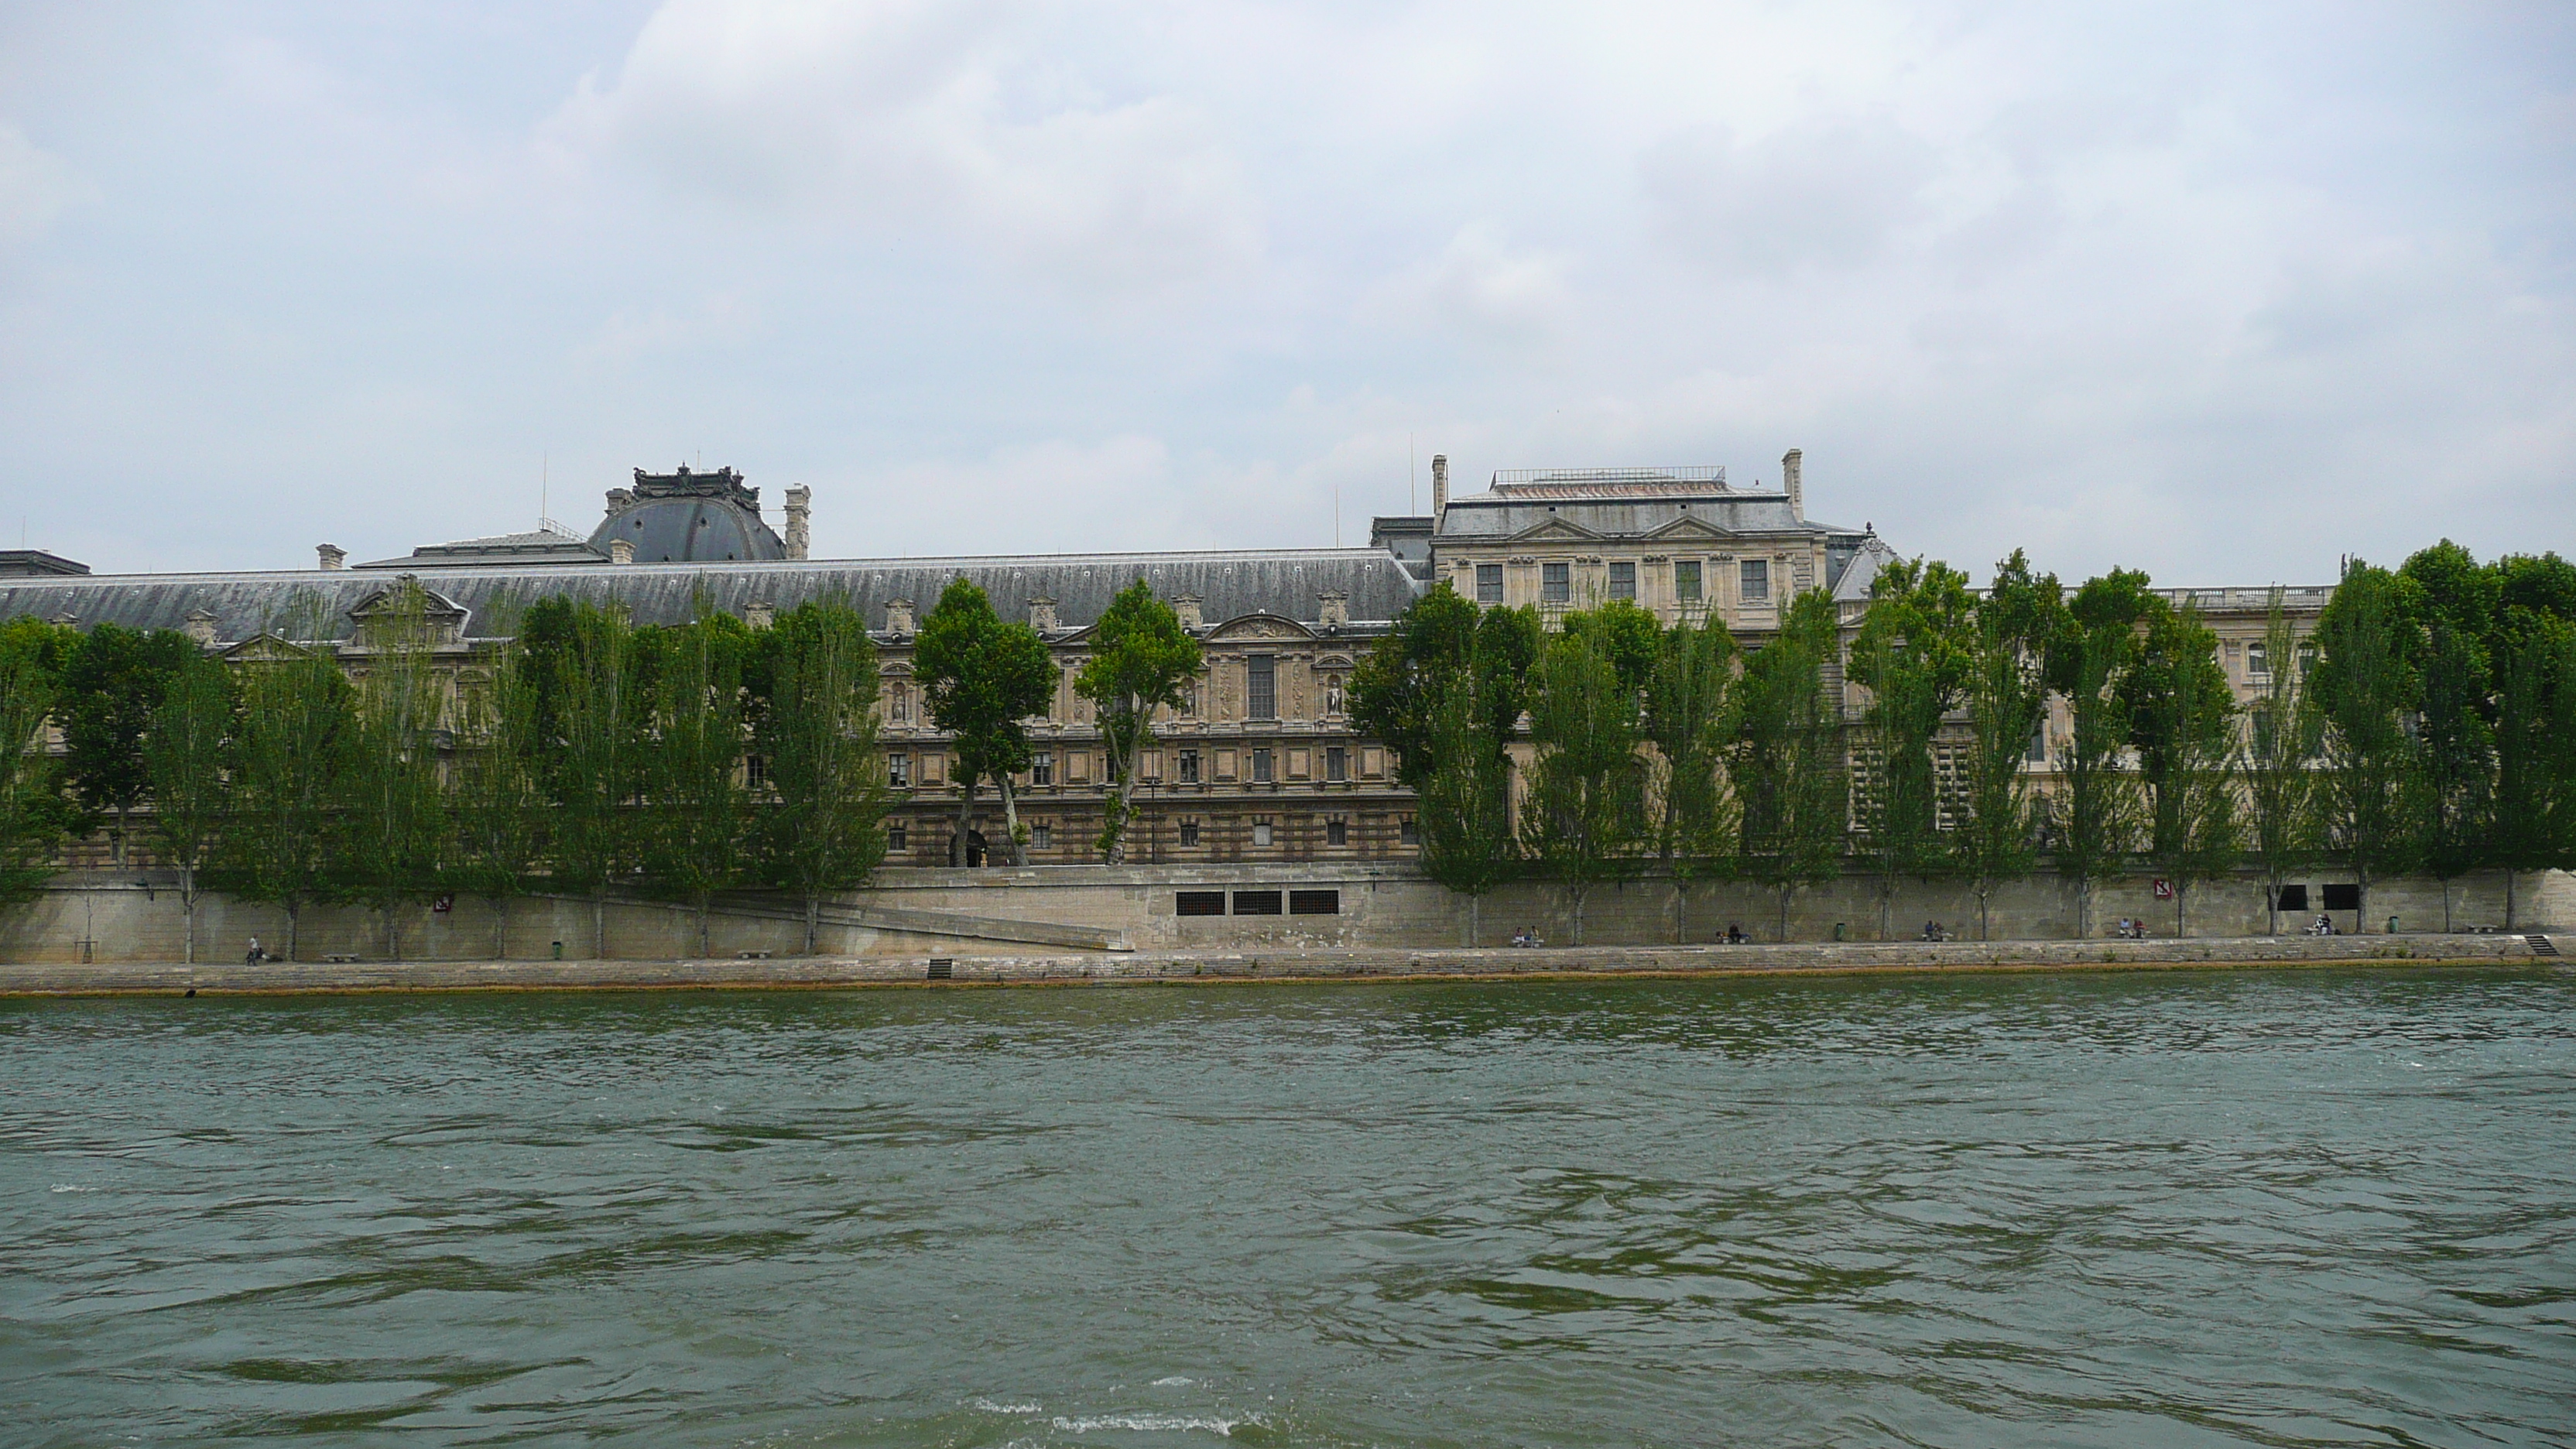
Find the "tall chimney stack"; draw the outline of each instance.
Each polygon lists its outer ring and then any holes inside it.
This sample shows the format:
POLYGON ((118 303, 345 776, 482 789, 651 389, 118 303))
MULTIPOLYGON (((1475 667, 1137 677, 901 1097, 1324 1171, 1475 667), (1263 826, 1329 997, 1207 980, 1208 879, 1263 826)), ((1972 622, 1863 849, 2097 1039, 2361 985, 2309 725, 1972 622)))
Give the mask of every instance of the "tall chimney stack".
POLYGON ((810 531, 811 488, 802 485, 788 487, 785 492, 786 528, 784 538, 786 557, 792 560, 804 560, 809 557, 810 531))
POLYGON ((1784 488, 1794 517, 1804 520, 1801 471, 1802 450, 1793 447, 1782 458, 1782 473, 1784 488))
POLYGON ((325 543, 317 546, 318 566, 322 571, 339 571, 345 569, 346 550, 331 544, 325 543))
POLYGON ((1440 519, 1445 515, 1448 493, 1448 461, 1444 455, 1435 455, 1432 461, 1432 496, 1435 531, 1438 527, 1440 519))

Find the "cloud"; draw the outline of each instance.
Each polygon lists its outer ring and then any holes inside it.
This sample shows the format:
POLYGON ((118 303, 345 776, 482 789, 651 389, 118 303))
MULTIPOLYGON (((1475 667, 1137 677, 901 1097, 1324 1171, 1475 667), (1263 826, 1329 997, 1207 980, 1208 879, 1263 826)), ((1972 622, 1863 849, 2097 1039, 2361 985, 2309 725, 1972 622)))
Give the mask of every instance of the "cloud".
POLYGON ((1698 126, 1667 136, 1646 150, 1639 163, 1643 191, 1667 243, 1694 263, 1721 272, 1779 273, 1802 267, 1851 268, 1880 257, 1898 228, 1925 215, 1923 193, 1933 176, 1936 160, 1932 147, 1880 117, 1864 120, 1815 119, 1740 145, 1726 126, 1698 126))
POLYGON ((1002 258, 1070 289, 1145 291, 1237 273, 1261 253, 1262 234, 1250 190, 1211 113, 1192 98, 1165 93, 1113 95, 1110 81, 1039 52, 1045 35, 1015 6, 899 0, 830 5, 797 0, 671 0, 646 23, 610 84, 586 80, 544 130, 548 150, 573 166, 636 166, 683 196, 720 209, 804 214, 878 234, 931 234, 1002 258))
POLYGON ((1575 319, 1575 303, 1566 278, 1570 259, 1554 252, 1510 247, 1493 223, 1478 221, 1459 227, 1440 255, 1377 286, 1363 301, 1363 317, 1425 326, 1478 341, 1512 343, 1541 341, 1562 333, 1575 319))
POLYGON ((63 212, 96 196, 94 189, 63 159, 36 146, 17 124, 0 121, 0 242, 31 240, 47 231, 63 212))

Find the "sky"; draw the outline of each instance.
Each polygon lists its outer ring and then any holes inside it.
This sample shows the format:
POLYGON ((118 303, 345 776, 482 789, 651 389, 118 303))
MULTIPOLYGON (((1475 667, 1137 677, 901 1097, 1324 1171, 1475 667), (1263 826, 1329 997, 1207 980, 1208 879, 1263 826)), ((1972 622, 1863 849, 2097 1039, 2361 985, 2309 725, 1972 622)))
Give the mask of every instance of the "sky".
POLYGON ((2479 553, 2576 551, 2576 7, 2561 4, 1819 3, 1559 4, 682 0, 83 4, 0 6, 0 528, 106 571, 309 567, 322 541, 366 559, 558 519, 586 534, 634 467, 738 467, 778 515, 786 485, 814 488, 816 557, 1331 545, 1366 542, 1369 516, 1426 509, 1435 452, 1466 494, 1507 468, 1722 463, 1737 485, 1777 485, 1784 451, 1802 449, 1808 513, 1984 575, 2014 547, 2071 580, 2126 565, 2173 586, 2329 582, 2345 554, 2389 562, 2446 535, 2479 553))

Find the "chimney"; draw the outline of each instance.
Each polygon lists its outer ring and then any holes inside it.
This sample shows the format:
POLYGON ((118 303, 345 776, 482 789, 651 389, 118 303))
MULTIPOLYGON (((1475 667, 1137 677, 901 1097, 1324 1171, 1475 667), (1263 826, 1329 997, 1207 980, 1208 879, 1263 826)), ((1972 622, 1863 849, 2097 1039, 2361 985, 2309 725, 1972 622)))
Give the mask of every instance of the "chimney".
POLYGON ((346 550, 331 544, 325 543, 317 546, 318 565, 321 571, 340 571, 345 569, 346 550))
POLYGON ((1183 629, 1194 632, 1203 628, 1202 606, 1203 600, 1194 593, 1177 596, 1171 602, 1179 623, 1183 629))
POLYGON ((744 622, 753 629, 768 629, 774 625, 774 606, 768 601, 760 600, 749 603, 745 608, 743 615, 744 622))
POLYGON ((212 645, 216 639, 217 615, 201 607, 188 613, 183 620, 182 631, 191 639, 202 646, 212 645))
POLYGON ((609 544, 610 560, 615 565, 629 565, 635 561, 635 547, 632 540, 620 537, 611 539, 609 544))
POLYGON ((1432 497, 1435 532, 1445 512, 1448 496, 1448 461, 1444 455, 1435 455, 1432 461, 1432 497))
POLYGON ((1049 597, 1037 596, 1027 599, 1027 622, 1032 629, 1043 635, 1057 631, 1058 627, 1055 609, 1056 601, 1049 597))
POLYGON ((1345 591, 1329 590, 1320 592, 1317 596, 1320 602, 1319 624, 1328 631, 1336 631, 1349 625, 1348 595, 1345 591))
POLYGON ((791 486, 785 490, 786 527, 784 538, 787 559, 804 560, 809 557, 810 533, 811 489, 805 486, 791 486))
POLYGON ((1783 483, 1793 517, 1804 520, 1801 473, 1802 450, 1793 447, 1782 457, 1783 483))
POLYGON ((915 633, 914 602, 908 599, 890 599, 885 604, 887 633, 899 637, 908 637, 915 633))

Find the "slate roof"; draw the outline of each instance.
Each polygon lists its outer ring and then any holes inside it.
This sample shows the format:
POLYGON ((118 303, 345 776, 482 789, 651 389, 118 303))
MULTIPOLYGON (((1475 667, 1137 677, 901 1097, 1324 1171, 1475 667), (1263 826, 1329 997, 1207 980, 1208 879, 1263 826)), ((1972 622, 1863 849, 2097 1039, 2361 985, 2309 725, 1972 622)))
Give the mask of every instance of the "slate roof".
MULTIPOLYGON (((566 566, 544 568, 423 565, 402 571, 472 612, 467 629, 477 635, 503 634, 526 605, 554 595, 624 600, 638 624, 677 623, 691 616, 701 596, 715 610, 739 614, 754 602, 785 610, 811 598, 842 598, 860 610, 872 628, 883 629, 887 600, 908 599, 926 616, 949 580, 964 575, 984 588, 1005 618, 1022 618, 1030 597, 1055 599, 1061 635, 1094 623, 1116 592, 1141 575, 1166 599, 1196 593, 1207 625, 1262 611, 1313 625, 1320 619, 1318 592, 1344 591, 1355 630, 1395 618, 1420 589, 1398 559, 1380 549, 1338 549, 566 566)), ((218 639, 240 641, 287 620, 302 599, 318 604, 339 638, 351 632, 346 612, 386 586, 386 570, 0 578, 0 617, 74 615, 83 626, 109 621, 136 628, 175 629, 198 608, 214 614, 218 639)))
POLYGON ((404 569, 481 564, 541 565, 608 562, 608 554, 569 532, 545 529, 417 547, 411 555, 356 564, 359 569, 404 569))

